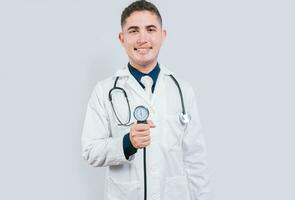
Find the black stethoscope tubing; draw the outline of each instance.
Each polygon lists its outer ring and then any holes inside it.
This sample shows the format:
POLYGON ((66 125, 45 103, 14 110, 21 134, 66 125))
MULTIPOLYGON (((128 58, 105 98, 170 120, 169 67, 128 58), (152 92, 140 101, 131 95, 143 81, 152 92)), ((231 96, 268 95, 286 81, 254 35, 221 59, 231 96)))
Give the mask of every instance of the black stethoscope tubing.
MULTIPOLYGON (((126 92, 123 88, 117 86, 117 81, 118 83, 119 76, 117 76, 115 80, 113 88, 111 88, 108 95, 111 106, 116 118, 119 123, 117 124, 120 126, 129 126, 133 124, 131 122, 130 124, 131 116, 131 110, 129 101, 128 96, 126 92), (116 111, 115 110, 112 99, 112 93, 114 90, 118 90, 122 91, 127 102, 128 108, 128 119, 126 123, 123 123, 119 118, 116 111)), ((178 89, 181 102, 182 110, 182 114, 185 115, 186 115, 186 111, 185 109, 183 96, 182 91, 178 82, 175 77, 171 74, 169 75, 176 85, 178 89)))
POLYGON ((182 91, 177 80, 176 79, 172 74, 168 75, 170 76, 176 85, 179 91, 180 99, 181 99, 182 111, 183 115, 187 114, 186 113, 184 103, 182 91))
POLYGON ((117 82, 119 78, 120 77, 116 77, 116 81, 115 79, 114 85, 112 89, 110 89, 109 94, 109 100, 111 104, 112 109, 119 123, 118 125, 121 126, 129 126, 133 123, 129 124, 131 119, 131 110, 129 100, 126 92, 123 88, 119 87, 117 87, 117 82), (127 102, 129 112, 128 119, 126 123, 123 123, 119 118, 116 111, 115 111, 112 99, 112 93, 114 90, 118 90, 122 91, 122 92, 124 95, 127 102))

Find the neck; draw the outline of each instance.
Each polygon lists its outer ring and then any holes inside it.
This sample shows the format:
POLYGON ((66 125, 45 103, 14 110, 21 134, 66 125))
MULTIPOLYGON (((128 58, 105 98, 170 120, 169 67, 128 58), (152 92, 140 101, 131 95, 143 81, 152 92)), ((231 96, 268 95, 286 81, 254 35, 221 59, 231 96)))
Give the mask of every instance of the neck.
POLYGON ((143 73, 147 74, 153 70, 156 66, 157 65, 157 61, 154 62, 147 65, 138 65, 134 63, 133 64, 130 60, 130 65, 138 70, 143 73))

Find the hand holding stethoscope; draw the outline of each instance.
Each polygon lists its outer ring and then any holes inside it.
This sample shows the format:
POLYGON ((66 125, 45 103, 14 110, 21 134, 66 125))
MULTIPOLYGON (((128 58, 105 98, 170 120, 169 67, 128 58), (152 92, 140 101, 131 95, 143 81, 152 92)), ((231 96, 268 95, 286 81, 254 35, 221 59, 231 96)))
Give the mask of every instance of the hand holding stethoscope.
POLYGON ((150 120, 148 120, 146 124, 144 123, 133 123, 130 129, 130 136, 129 134, 130 140, 131 142, 134 147, 134 148, 139 149, 146 147, 150 144, 151 140, 150 133, 150 128, 155 128, 155 127, 154 123, 150 120))
POLYGON ((132 125, 130 129, 130 133, 129 137, 132 144, 136 149, 140 149, 146 147, 150 144, 151 140, 150 133, 150 128, 155 128, 155 125, 152 120, 147 120, 148 116, 148 110, 142 106, 140 106, 136 108, 134 112, 135 117, 137 120, 137 122, 133 124, 132 125))

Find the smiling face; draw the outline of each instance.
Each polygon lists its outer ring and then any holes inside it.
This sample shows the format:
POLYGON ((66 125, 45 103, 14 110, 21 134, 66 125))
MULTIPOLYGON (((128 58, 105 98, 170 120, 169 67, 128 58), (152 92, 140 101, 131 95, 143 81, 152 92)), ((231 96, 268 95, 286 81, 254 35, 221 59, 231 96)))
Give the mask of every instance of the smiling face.
POLYGON ((122 45, 125 49, 129 59, 130 64, 134 67, 143 72, 148 73, 156 66, 158 54, 162 44, 166 36, 166 31, 162 29, 159 19, 157 15, 149 11, 135 11, 127 18, 122 28, 122 32, 119 34, 119 38, 122 45))

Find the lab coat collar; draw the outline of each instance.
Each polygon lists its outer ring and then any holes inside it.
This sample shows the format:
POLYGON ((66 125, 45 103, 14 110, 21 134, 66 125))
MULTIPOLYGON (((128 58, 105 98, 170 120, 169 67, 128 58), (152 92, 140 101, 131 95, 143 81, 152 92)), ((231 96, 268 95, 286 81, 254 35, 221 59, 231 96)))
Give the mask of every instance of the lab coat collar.
MULTIPOLYGON (((127 66, 123 67, 125 68, 119 69, 116 73, 116 77, 132 76, 127 66)), ((168 69, 163 65, 159 64, 160 69, 160 73, 165 74, 163 75, 168 75, 172 74, 173 75, 174 73, 168 69)))
POLYGON ((145 92, 143 88, 139 85, 137 81, 132 75, 129 70, 127 66, 121 69, 116 72, 116 77, 122 78, 126 78, 126 86, 129 87, 134 90, 137 94, 143 98, 152 110, 154 110, 153 100, 158 94, 159 93, 158 88, 161 87, 162 87, 162 82, 161 77, 171 75, 171 74, 173 75, 174 73, 166 68, 166 67, 160 64, 159 63, 160 71, 156 87, 152 99, 150 99, 145 96, 145 92))

